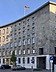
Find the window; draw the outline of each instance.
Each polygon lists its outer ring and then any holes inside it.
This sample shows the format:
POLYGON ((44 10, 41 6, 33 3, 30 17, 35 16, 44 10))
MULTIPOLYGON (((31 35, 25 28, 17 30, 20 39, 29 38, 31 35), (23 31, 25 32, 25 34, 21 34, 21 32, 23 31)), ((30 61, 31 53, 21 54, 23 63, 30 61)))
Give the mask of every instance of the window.
POLYGON ((7 55, 9 55, 9 51, 5 51, 7 52, 7 55))
POLYGON ((23 54, 25 54, 25 50, 23 50, 23 54))
POLYGON ((0 52, 0 57, 1 55, 1 50, 0 52))
POLYGON ((21 61, 21 58, 18 58, 18 62, 20 65, 21 61))
POLYGON ((21 28, 20 28, 17 30, 21 30, 21 28))
POLYGON ((0 60, 0 65, 1 63, 1 58, 0 60))
POLYGON ((35 24, 33 21, 32 26, 35 24))
POLYGON ((14 44, 16 48, 17 44, 17 43, 15 42, 14 44))
POLYGON ((17 33, 20 34, 22 32, 17 33))
POLYGON ((29 31, 31 29, 26 29, 29 31))
POLYGON ((5 51, 3 51, 3 55, 5 56, 5 51))
POLYGON ((1 41, 1 36, 0 38, 0 43, 1 41))
POLYGON ((26 26, 23 26, 23 30, 25 27, 26 26))
POLYGON ((29 21, 29 19, 26 20, 29 21))
POLYGON ((28 54, 30 54, 30 49, 28 49, 28 54))
POLYGON ((55 55, 56 53, 56 46, 55 48, 55 55))
POLYGON ((13 43, 11 43, 11 47, 13 47, 13 43))
POLYGON ((4 43, 5 39, 5 37, 4 35, 2 40, 3 40, 4 43))
POLYGON ((27 43, 30 44, 30 39, 27 39, 27 43))
POLYGON ((9 54, 12 55, 13 50, 12 52, 10 49, 9 54))
POLYGON ((3 63, 5 63, 5 59, 3 59, 3 63))
POLYGON ((27 27, 31 26, 29 25, 28 23, 27 27))
POLYGON ((36 38, 32 37, 32 43, 35 43, 35 39, 36 38))
POLYGON ((19 25, 21 24, 20 22, 19 25))
POLYGON ((23 30, 23 33, 25 33, 25 30, 23 30))
POLYGON ((14 33, 15 36, 17 33, 14 33))
POLYGON ((27 61, 28 65, 30 62, 30 58, 28 56, 27 61))
POLYGON ((17 55, 17 50, 15 50, 15 55, 17 55))
POLYGON ((11 50, 11 56, 12 54, 13 50, 12 52, 11 50))
POLYGON ((1 29, 0 31, 0 36, 1 34, 1 29))
POLYGON ((15 27, 17 26, 16 24, 15 27))
POLYGON ((33 53, 35 53, 35 50, 33 48, 33 53))
POLYGON ((8 36, 7 34, 6 39, 8 41, 9 34, 8 36))
POLYGON ((34 28, 36 27, 32 27, 32 31, 34 28))
POLYGON ((3 32, 4 35, 5 33, 5 29, 4 28, 2 32, 3 32))
POLYGON ((9 33, 9 29, 7 28, 6 32, 7 31, 6 33, 8 34, 9 33))
POLYGON ((17 31, 15 28, 15 33, 17 31))
POLYGON ((12 34, 9 35, 12 36, 12 34))
POLYGON ((31 62, 32 63, 34 64, 35 62, 35 58, 33 56, 31 62))
POLYGON ((43 48, 39 48, 39 54, 42 55, 43 53, 43 48))
POLYGON ((25 64, 25 58, 21 59, 23 60, 23 64, 25 64))
POLYGON ((34 19, 34 17, 31 18, 34 19))
POLYGON ((19 41, 19 46, 21 46, 21 41, 19 41))
POLYGON ((21 50, 19 50, 19 56, 21 54, 21 50))
POLYGON ((11 37, 10 41, 12 42, 13 40, 11 37))
POLYGON ((25 23, 25 21, 22 22, 25 23))
POLYGON ((23 43, 24 46, 26 44, 26 40, 24 38, 23 43))

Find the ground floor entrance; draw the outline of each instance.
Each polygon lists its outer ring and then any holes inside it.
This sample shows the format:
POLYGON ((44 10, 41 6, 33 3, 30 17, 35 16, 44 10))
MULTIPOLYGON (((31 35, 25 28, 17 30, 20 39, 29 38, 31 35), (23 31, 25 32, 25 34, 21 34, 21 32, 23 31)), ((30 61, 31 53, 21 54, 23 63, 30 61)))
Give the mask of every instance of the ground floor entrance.
POLYGON ((46 69, 46 57, 37 57, 37 68, 44 69, 46 69))
MULTIPOLYGON (((52 55, 38 55, 34 56, 26 56, 22 57, 24 56, 17 57, 16 65, 20 65, 26 67, 27 68, 31 68, 31 67, 35 68, 44 69, 50 69, 50 56, 52 55)), ((13 65, 12 64, 12 63, 10 59, 10 57, 1 57, 0 60, 0 65, 5 64, 13 65)))

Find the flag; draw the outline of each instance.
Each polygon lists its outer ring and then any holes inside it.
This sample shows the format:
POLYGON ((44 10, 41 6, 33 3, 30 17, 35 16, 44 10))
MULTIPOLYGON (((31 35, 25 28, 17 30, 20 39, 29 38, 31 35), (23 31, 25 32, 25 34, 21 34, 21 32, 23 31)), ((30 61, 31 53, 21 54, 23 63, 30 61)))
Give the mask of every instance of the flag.
POLYGON ((25 8, 27 9, 31 8, 29 6, 25 5, 25 8))

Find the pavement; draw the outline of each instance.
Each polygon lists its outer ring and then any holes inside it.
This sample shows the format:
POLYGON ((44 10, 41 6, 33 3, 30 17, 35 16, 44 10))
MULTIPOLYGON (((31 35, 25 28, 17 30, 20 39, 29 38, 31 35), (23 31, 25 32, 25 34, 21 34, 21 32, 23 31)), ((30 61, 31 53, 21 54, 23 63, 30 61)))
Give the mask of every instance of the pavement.
POLYGON ((23 70, 13 71, 10 69, 3 69, 5 70, 0 69, 0 72, 52 72, 49 70, 38 70, 40 71, 35 70, 31 70, 27 69, 28 70, 23 70))

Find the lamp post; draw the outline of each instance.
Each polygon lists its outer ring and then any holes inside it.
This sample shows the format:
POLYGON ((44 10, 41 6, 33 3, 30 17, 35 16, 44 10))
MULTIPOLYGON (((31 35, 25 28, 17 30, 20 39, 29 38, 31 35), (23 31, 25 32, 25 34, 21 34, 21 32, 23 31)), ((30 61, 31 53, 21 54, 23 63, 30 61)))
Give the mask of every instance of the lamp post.
POLYGON ((51 68, 51 72, 53 71, 53 56, 50 57, 51 68))
MULTIPOLYGON (((32 65, 34 63, 34 59, 32 59, 31 61, 32 65)), ((33 65, 30 67, 32 68, 32 72, 33 72, 33 65)))

